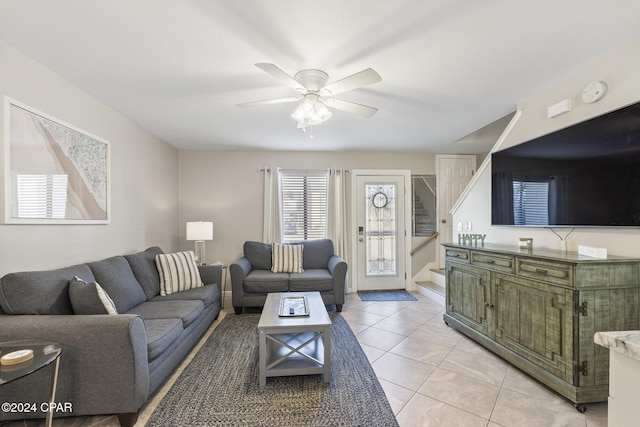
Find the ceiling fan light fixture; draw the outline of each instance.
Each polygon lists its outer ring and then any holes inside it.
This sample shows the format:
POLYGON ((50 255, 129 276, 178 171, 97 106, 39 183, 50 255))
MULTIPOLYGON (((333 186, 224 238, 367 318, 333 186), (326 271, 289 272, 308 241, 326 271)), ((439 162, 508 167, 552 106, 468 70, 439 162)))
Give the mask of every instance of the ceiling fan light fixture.
POLYGON ((317 116, 321 123, 329 119, 332 115, 331 111, 328 109, 323 101, 318 101, 314 106, 314 110, 315 116, 317 116))
POLYGON ((308 126, 318 125, 329 119, 332 114, 327 107, 323 99, 316 94, 312 93, 304 96, 304 100, 300 102, 292 114, 291 117, 298 122, 298 128, 304 128, 308 126))

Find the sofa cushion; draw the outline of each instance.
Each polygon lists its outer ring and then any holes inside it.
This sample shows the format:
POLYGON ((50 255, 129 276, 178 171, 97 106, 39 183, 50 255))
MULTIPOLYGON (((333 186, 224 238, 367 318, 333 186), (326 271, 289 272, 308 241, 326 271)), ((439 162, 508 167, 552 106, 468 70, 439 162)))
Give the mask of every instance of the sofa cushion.
POLYGON ((288 283, 289 279, 289 273, 273 273, 269 270, 252 270, 245 278, 243 286, 246 292, 257 292, 261 293, 278 292, 284 292, 288 291, 289 287, 288 283))
POLYGON ((203 284, 195 261, 195 257, 193 251, 186 251, 169 254, 160 254, 156 255, 156 265, 160 279, 160 295, 168 295, 174 293, 203 286, 203 284))
POLYGON ((109 314, 113 315, 118 314, 115 304, 109 296, 97 282, 87 282, 76 276, 71 282, 69 286, 69 296, 75 314, 82 315, 105 314, 109 314))
POLYGON ((158 295, 151 299, 151 301, 185 300, 197 300, 202 301, 205 307, 209 307, 211 304, 220 299, 220 292, 217 283, 212 285, 205 285, 201 287, 179 292, 164 296, 158 295))
MULTIPOLYGON (((123 256, 115 256, 100 261, 92 262, 88 264, 93 272, 96 280, 103 288, 111 298, 115 304, 119 313, 124 313, 134 306, 146 301, 146 296, 141 286, 135 277, 129 264, 123 256)), ((81 275, 77 275, 86 281, 91 280, 81 275)))
POLYGON ((126 314, 135 314, 141 316, 145 321, 149 319, 165 319, 178 318, 182 320, 183 326, 186 329, 204 310, 204 305, 202 301, 196 300, 174 300, 170 301, 155 301, 145 302, 129 310, 126 314))
POLYGON ((304 273, 294 273, 290 274, 289 285, 291 291, 317 291, 332 290, 334 285, 333 278, 329 271, 326 269, 305 269, 304 273))
POLYGON ((156 255, 164 253, 160 247, 150 247, 144 251, 136 254, 129 255, 125 255, 125 257, 129 263, 136 278, 142 287, 148 301, 160 293, 160 279, 155 259, 156 255))
POLYGON ((322 269, 327 267, 329 260, 334 254, 334 248, 332 240, 328 239, 322 239, 318 240, 309 240, 301 242, 304 246, 303 257, 303 269, 322 269))
POLYGON ((273 243, 272 246, 272 264, 271 271, 275 273, 299 273, 303 272, 303 268, 302 264, 303 258, 303 245, 297 244, 298 245, 273 243))
POLYGON ((86 264, 82 264, 59 269, 44 271, 9 273, 0 280, 0 304, 4 313, 16 315, 57 315, 74 314, 68 292, 69 283, 76 276, 82 277, 86 280, 96 280, 90 268, 86 264))
POLYGON ((251 241, 246 241, 243 246, 244 256, 249 259, 253 269, 260 270, 271 270, 272 254, 272 248, 271 244, 251 241))
POLYGON ((147 337, 148 360, 151 361, 155 359, 171 346, 184 330, 182 319, 174 318, 168 319, 144 319, 144 325, 147 337))

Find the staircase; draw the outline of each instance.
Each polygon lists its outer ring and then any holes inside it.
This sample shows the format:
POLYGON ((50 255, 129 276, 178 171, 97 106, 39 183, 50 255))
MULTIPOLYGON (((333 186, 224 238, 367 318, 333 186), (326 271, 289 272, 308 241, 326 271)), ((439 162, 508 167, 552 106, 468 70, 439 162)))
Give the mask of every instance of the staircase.
POLYGON ((413 189, 413 236, 429 236, 433 234, 437 231, 435 221, 436 214, 435 209, 436 204, 434 186, 435 188, 435 177, 428 176, 416 175, 412 177, 413 189))
POLYGON ((416 282, 418 291, 422 294, 430 298, 439 303, 444 307, 446 299, 445 278, 445 273, 444 269, 430 269, 431 281, 420 281, 416 282))
POLYGON ((414 236, 428 236, 432 235, 435 231, 435 225, 433 217, 430 212, 425 206, 416 193, 414 196, 414 217, 413 224, 414 228, 413 233, 414 236))

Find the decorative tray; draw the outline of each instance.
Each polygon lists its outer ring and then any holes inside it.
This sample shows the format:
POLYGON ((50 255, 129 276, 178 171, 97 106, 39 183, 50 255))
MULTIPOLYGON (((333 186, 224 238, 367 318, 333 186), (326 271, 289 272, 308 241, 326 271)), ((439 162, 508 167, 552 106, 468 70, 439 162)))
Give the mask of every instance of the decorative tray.
POLYGON ((280 301, 280 305, 279 314, 280 317, 290 317, 309 316, 309 310, 306 296, 283 296, 280 301))

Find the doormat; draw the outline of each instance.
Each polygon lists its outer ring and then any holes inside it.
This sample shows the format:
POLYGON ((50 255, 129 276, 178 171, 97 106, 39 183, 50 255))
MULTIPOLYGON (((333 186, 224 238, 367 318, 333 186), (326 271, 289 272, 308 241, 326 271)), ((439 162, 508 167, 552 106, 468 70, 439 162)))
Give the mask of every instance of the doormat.
POLYGON ((385 290, 383 291, 358 291, 358 294, 362 301, 417 301, 416 297, 405 290, 385 290))

